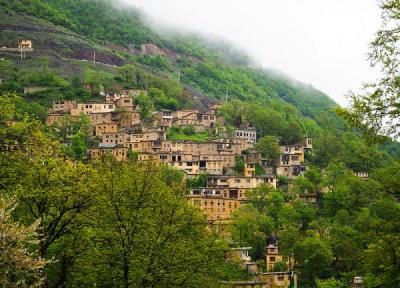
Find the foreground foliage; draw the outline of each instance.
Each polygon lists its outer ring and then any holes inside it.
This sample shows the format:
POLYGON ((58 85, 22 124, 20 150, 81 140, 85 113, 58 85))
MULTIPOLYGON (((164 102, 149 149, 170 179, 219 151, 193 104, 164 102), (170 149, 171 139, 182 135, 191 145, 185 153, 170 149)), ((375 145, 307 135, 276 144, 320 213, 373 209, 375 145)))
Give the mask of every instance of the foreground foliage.
POLYGON ((6 238, 1 245, 4 272, 3 283, 23 283, 27 286, 37 284, 42 277, 49 287, 77 287, 81 286, 118 287, 213 287, 221 275, 219 271, 224 265, 225 243, 210 231, 206 231, 204 219, 198 210, 185 200, 183 181, 180 173, 151 162, 139 163, 134 160, 119 162, 108 156, 100 161, 87 164, 67 161, 60 149, 60 144, 47 135, 40 123, 19 112, 14 105, 15 95, 5 95, 0 98, 3 108, 0 117, 1 148, 0 159, 0 190, 2 197, 15 197, 16 205, 12 214, 8 214, 6 207, 1 207, 1 228, 6 238), (19 223, 25 224, 29 228, 18 228, 19 223), (24 265, 29 265, 29 269, 21 270, 24 265), (10 246, 9 241, 16 241, 15 245, 10 246), (29 248, 33 254, 24 251, 29 248), (46 264, 45 259, 52 260, 46 264))
MULTIPOLYGON (((303 187, 321 192, 321 187, 326 187, 317 206, 299 200, 283 201, 294 196, 262 185, 248 194, 250 201, 233 213, 233 221, 229 226, 236 244, 255 247, 252 253, 256 260, 264 257, 263 248, 269 235, 279 236, 279 252, 285 256, 294 255, 296 270, 300 273, 299 280, 302 287, 346 287, 355 276, 363 276, 365 287, 398 287, 400 266, 397 260, 400 255, 399 243, 400 227, 398 220, 400 216, 400 206, 390 191, 398 186, 385 183, 385 178, 376 177, 366 180, 357 177, 342 164, 329 165, 324 178, 316 177, 314 168, 307 172, 304 178, 300 178, 295 182, 293 191, 304 192, 303 187)), ((376 175, 383 175, 387 169, 379 169, 376 175)))

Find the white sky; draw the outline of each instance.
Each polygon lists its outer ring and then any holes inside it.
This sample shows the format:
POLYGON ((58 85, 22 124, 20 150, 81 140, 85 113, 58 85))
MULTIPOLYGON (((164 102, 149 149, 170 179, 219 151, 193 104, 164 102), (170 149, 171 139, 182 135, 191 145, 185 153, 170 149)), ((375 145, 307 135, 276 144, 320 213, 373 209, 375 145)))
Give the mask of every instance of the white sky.
POLYGON ((263 67, 281 70, 296 79, 310 84, 326 93, 341 105, 346 105, 346 100, 344 94, 350 90, 358 90, 363 83, 375 79, 377 74, 372 71, 367 60, 368 45, 380 25, 380 13, 377 0, 216 0, 122 0, 139 8, 160 24, 197 32, 218 36, 226 39, 243 49, 263 67))

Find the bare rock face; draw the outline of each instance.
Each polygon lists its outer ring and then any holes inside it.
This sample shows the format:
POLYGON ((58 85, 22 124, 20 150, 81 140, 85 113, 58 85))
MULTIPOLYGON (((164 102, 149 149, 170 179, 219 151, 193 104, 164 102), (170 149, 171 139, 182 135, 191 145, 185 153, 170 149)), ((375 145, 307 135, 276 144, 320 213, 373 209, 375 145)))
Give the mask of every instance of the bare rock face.
POLYGON ((146 43, 148 44, 143 44, 141 45, 141 49, 140 53, 141 55, 156 56, 160 55, 161 56, 165 56, 165 54, 163 50, 156 45, 152 43, 146 43))

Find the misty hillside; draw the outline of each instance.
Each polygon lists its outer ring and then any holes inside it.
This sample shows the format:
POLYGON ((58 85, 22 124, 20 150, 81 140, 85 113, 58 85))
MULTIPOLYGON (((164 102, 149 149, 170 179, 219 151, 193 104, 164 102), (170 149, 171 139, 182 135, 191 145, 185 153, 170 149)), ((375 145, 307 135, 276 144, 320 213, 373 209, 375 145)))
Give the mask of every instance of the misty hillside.
MULTIPOLYGON (((168 30, 151 22, 137 9, 118 4, 120 0, 0 0, 0 287, 143 287, 200 288, 257 287, 399 287, 400 255, 400 143, 383 136, 363 137, 361 124, 365 114, 372 115, 369 105, 361 105, 367 112, 353 114, 341 108, 323 92, 274 70, 263 69, 232 44, 200 35, 168 30)), ((373 93, 374 100, 386 104, 379 93, 373 93)), ((389 107, 398 108, 397 102, 390 102, 389 107)), ((311 12, 320 13, 320 7, 311 12)))
MULTIPOLYGON (((335 106, 334 102, 321 92, 314 89, 310 86, 294 82, 269 71, 248 68, 246 56, 233 51, 231 47, 216 43, 210 45, 199 37, 191 36, 183 36, 178 33, 170 33, 167 37, 163 37, 146 26, 139 13, 133 9, 121 9, 111 5, 113 1, 101 0, 89 0, 63 1, 59 0, 11 1, 1 0, 0 24, 2 44, 6 46, 14 45, 18 39, 26 37, 33 39, 35 51, 29 60, 34 61, 36 56, 43 55, 49 56, 56 62, 60 59, 92 60, 94 51, 96 51, 96 61, 106 64, 120 66, 130 62, 145 66, 146 69, 170 78, 176 76, 178 69, 180 69, 182 83, 209 97, 223 99, 228 92, 230 99, 235 98, 246 101, 267 101, 271 99, 279 99, 294 105, 304 116, 316 118, 320 111, 326 111, 335 106)), ((76 70, 77 68, 62 68, 63 71, 76 70)))

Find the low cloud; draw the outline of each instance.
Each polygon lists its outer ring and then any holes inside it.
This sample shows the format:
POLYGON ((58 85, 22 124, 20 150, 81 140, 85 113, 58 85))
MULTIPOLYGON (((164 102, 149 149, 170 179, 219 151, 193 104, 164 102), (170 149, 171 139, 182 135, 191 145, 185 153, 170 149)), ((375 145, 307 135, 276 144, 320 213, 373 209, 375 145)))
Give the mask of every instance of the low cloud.
POLYGON ((144 11, 151 26, 162 33, 172 29, 184 33, 199 33, 211 39, 220 38, 231 43, 248 54, 262 67, 280 70, 301 81, 308 83, 325 92, 342 105, 347 104, 344 95, 348 90, 357 90, 364 82, 373 80, 376 75, 370 68, 367 59, 368 46, 380 24, 380 13, 376 0, 306 0, 302 1, 294 0, 201 0, 119 0, 125 5, 132 5, 144 11))

